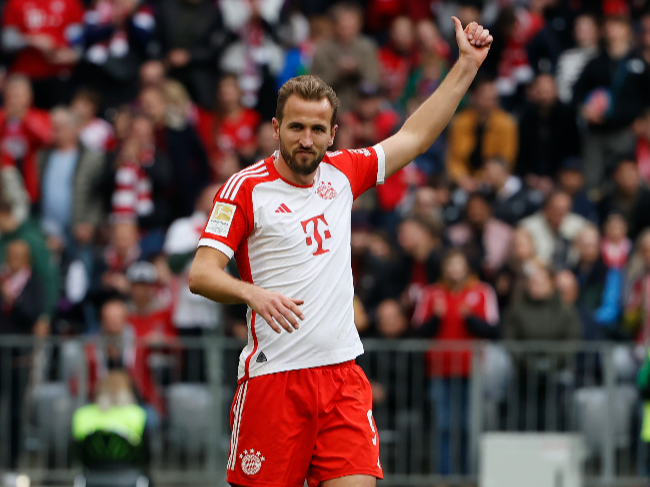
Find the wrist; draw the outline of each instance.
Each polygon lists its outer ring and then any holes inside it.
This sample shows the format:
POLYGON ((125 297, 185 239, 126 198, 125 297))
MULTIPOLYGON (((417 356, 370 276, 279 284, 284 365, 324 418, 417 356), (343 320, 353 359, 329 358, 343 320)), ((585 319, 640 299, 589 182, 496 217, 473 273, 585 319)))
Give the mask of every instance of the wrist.
POLYGON ((480 63, 474 58, 470 54, 465 54, 461 52, 457 63, 461 69, 475 75, 480 67, 480 63))

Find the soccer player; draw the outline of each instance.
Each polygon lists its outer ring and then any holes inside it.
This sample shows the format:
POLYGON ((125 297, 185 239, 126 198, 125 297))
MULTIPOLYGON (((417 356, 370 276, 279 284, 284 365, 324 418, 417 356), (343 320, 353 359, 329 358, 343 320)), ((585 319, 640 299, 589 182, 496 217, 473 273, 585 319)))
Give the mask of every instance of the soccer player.
POLYGON ((458 19, 453 17, 460 57, 439 88, 404 124, 397 134, 370 148, 326 152, 335 139, 338 100, 332 88, 313 75, 289 79, 280 90, 273 126, 281 150, 231 177, 217 193, 190 272, 189 283, 191 291, 222 303, 246 303, 248 307, 248 343, 240 355, 237 391, 231 412, 232 437, 227 465, 227 481, 234 486, 302 487, 306 478, 309 487, 373 487, 383 477, 379 454, 379 442, 372 414, 372 393, 365 375, 353 360, 364 351, 354 324, 350 237, 352 200, 392 175, 430 147, 449 121, 489 51, 493 36, 474 21, 464 29, 458 19), (234 255, 243 280, 236 280, 223 270, 234 255))

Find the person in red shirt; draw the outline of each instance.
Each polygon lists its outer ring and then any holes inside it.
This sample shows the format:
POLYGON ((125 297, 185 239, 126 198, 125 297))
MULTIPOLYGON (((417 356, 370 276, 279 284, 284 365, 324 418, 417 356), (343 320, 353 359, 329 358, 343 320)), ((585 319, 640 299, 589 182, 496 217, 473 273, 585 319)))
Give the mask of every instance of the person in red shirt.
POLYGON ((10 72, 26 74, 34 81, 35 101, 37 106, 48 109, 57 104, 68 102, 72 94, 72 83, 71 74, 74 66, 80 58, 83 45, 83 33, 82 24, 83 6, 79 0, 9 0, 5 5, 2 21, 2 45, 5 51, 16 54, 10 72))
POLYGON ((408 17, 402 16, 394 19, 390 28, 390 37, 387 43, 379 49, 378 54, 382 85, 391 101, 397 100, 402 94, 411 73, 418 63, 418 55, 415 43, 415 28, 413 23, 408 17))
POLYGON ((6 82, 4 93, 5 106, 0 111, 0 166, 16 166, 21 172, 28 195, 32 204, 37 202, 39 198, 39 179, 36 164, 36 152, 53 141, 53 134, 49 114, 45 112, 32 107, 32 92, 29 79, 23 75, 11 75, 6 82))
POLYGON ((260 115, 255 111, 242 105, 242 94, 236 74, 226 74, 219 82, 217 90, 217 110, 213 113, 200 111, 197 129, 207 151, 213 167, 218 166, 228 153, 235 153, 238 157, 246 159, 252 156, 257 149, 256 140, 256 131, 261 119, 260 115))
MULTIPOLYGON (((425 288, 417 305, 413 318, 413 324, 421 337, 434 338, 442 347, 455 341, 464 341, 476 338, 496 338, 498 331, 497 325, 499 320, 498 305, 495 293, 489 285, 479 281, 472 276, 465 254, 456 249, 450 249, 443 260, 441 281, 425 288)), ((428 375, 431 379, 431 397, 435 405, 437 429, 439 433, 438 458, 439 473, 445 475, 452 473, 460 474, 467 471, 467 445, 469 425, 469 380, 472 358, 471 349, 453 346, 452 351, 431 350, 427 357, 428 375), (460 444, 451 445, 451 431, 460 432, 460 444), (452 451, 461 451, 459 462, 452 458, 452 451), (461 411, 454 416, 454 424, 452 424, 452 408, 457 408, 461 411), (461 465, 461 471, 452 471, 452 465, 461 465)))

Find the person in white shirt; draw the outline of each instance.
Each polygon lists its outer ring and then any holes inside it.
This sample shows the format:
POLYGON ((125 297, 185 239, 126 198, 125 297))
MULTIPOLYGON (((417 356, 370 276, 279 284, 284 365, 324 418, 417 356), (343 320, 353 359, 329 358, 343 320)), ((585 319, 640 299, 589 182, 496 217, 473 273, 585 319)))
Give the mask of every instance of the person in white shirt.
POLYGON ((190 290, 221 303, 247 303, 248 309, 249 340, 240 357, 239 384, 231 413, 232 436, 226 476, 230 485, 302 486, 306 480, 309 487, 375 486, 377 478, 383 478, 377 433, 372 414, 372 393, 368 380, 353 360, 364 351, 354 323, 351 259, 351 207, 355 198, 393 174, 428 149, 448 123, 488 53, 493 36, 474 21, 464 29, 458 19, 454 18, 460 58, 435 93, 420 106, 395 135, 370 148, 326 152, 335 140, 338 99, 332 88, 315 75, 292 78, 280 89, 273 127, 281 150, 231 177, 217 194, 190 272, 190 290), (234 255, 242 280, 236 280, 222 270, 234 255))

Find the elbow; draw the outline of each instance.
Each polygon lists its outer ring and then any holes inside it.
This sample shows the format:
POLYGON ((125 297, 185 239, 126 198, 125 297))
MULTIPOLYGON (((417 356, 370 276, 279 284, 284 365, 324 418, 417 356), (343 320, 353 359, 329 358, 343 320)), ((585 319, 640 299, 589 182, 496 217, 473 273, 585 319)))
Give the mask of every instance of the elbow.
POLYGON ((193 265, 190 270, 188 280, 189 288, 192 293, 195 294, 201 295, 201 288, 202 290, 201 282, 201 278, 198 271, 197 271, 195 266, 193 265))

